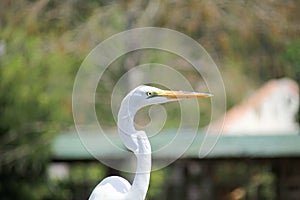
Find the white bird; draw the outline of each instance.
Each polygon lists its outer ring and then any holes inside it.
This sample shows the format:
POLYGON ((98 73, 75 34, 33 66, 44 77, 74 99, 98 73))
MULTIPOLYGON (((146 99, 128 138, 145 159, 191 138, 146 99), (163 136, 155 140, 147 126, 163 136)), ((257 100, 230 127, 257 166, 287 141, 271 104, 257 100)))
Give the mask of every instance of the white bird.
POLYGON ((164 103, 179 100, 185 98, 200 98, 211 97, 212 95, 208 93, 189 92, 179 91, 172 91, 164 90, 149 86, 143 85, 133 89, 123 100, 118 115, 118 131, 124 145, 135 154, 137 161, 136 173, 132 185, 124 178, 117 176, 108 177, 99 183, 93 191, 89 199, 90 200, 144 200, 149 186, 151 166, 151 146, 145 131, 137 131, 134 126, 134 117, 137 111, 143 107, 150 105, 164 103))

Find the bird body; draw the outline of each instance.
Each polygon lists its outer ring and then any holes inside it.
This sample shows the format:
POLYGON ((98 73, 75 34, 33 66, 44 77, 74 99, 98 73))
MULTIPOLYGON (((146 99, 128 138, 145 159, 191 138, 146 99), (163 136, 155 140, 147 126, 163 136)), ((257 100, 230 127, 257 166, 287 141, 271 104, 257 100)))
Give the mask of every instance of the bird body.
POLYGON ((134 117, 137 111, 143 107, 154 104, 159 104, 178 100, 184 98, 198 98, 211 97, 212 94, 191 92, 173 91, 162 90, 154 87, 142 85, 134 89, 123 99, 118 115, 118 129, 119 135, 124 145, 135 154, 137 161, 136 173, 132 185, 125 179, 121 177, 115 176, 108 177, 99 183, 93 191, 89 199, 90 200, 144 200, 149 186, 151 167, 151 146, 145 131, 137 131, 134 126, 134 117))
POLYGON ((93 192, 89 199, 90 200, 96 200, 101 199, 105 200, 108 199, 113 200, 117 200, 124 199, 124 194, 125 194, 130 190, 131 186, 131 184, 125 179, 121 177, 115 176, 110 176, 101 181, 96 187, 93 192))

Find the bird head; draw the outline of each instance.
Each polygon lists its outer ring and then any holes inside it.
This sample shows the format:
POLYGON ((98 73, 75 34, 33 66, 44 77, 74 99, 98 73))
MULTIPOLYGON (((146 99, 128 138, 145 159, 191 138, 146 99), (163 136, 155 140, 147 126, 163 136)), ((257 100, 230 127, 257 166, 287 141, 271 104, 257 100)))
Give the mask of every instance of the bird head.
POLYGON ((212 94, 206 93, 193 92, 177 91, 164 90, 154 87, 143 85, 141 85, 131 91, 122 101, 118 116, 118 127, 121 139, 127 148, 136 153, 151 152, 150 144, 148 145, 144 145, 149 142, 146 134, 142 131, 136 131, 133 124, 135 114, 138 110, 146 106, 156 104, 160 104, 187 98, 201 98, 212 97, 212 94), (143 138, 146 139, 141 147, 140 143, 143 138), (149 146, 149 148, 144 148, 144 146, 149 146))
POLYGON ((176 101, 183 99, 192 98, 204 98, 211 97, 214 95, 207 93, 194 92, 178 91, 164 90, 154 87, 145 85, 141 85, 136 88, 129 93, 130 97, 129 102, 130 100, 130 105, 135 105, 137 109, 137 110, 141 108, 149 105, 167 103, 167 102, 176 101))

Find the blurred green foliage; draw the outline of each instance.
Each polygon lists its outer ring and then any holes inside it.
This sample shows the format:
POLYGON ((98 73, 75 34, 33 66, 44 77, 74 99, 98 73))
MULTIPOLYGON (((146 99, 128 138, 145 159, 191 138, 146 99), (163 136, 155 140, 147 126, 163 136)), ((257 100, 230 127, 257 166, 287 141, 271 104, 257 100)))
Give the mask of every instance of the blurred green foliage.
POLYGON ((282 54, 282 61, 286 66, 287 67, 291 68, 294 74, 293 78, 295 78, 300 84, 300 39, 295 39, 287 44, 283 53, 282 54))
MULTIPOLYGON (((47 167, 51 157, 49 145, 53 136, 62 130, 72 126, 71 100, 72 84, 78 68, 83 59, 94 46, 111 35, 130 28, 148 26, 161 26, 177 30, 187 34, 202 44, 215 60, 219 66, 227 88, 228 103, 229 107, 240 101, 249 91, 268 79, 289 76, 300 82, 299 37, 300 1, 295 0, 281 1, 234 1, 226 0, 200 1, 194 0, 190 1, 168 0, 139 1, 51 0, 0 0, 0 154, 0 199, 71 199, 70 184, 64 181, 50 180, 47 174, 47 167)), ((180 63, 170 55, 150 53, 139 57, 139 62, 156 62, 172 65, 192 80, 196 86, 198 78, 189 70, 185 70, 185 64, 180 63)), ((107 71, 106 84, 98 91, 110 93, 109 89, 128 68, 121 66, 127 61, 121 58, 107 71)), ((82 169, 87 173, 97 174, 103 172, 95 170, 95 166, 89 166, 87 170, 82 167, 71 169, 69 182, 76 183, 81 181, 80 175, 82 169)), ((101 99, 102 104, 97 106, 97 111, 105 116, 110 115, 108 108, 111 99, 101 99)), ((152 185, 162 185, 162 176, 159 171, 152 185)), ((114 126, 113 116, 103 118, 105 125, 114 126)), ((159 194, 159 187, 150 187, 149 196, 159 194)), ((268 183, 269 179, 262 176, 263 182, 268 183)))
POLYGON ((44 23, 38 20, 38 11, 41 2, 34 2, 20 1, 16 2, 6 1, 1 1, 1 29, 0 33, 1 43, 4 47, 0 60, 0 146, 1 155, 0 160, 0 193, 1 199, 40 199, 48 193, 46 182, 47 180, 47 167, 51 157, 50 148, 52 137, 64 127, 68 127, 71 123, 71 102, 70 98, 73 78, 75 70, 74 66, 78 66, 81 61, 75 54, 66 52, 60 48, 59 42, 57 38, 58 33, 50 28, 47 32, 43 30, 44 23))
MULTIPOLYGON (((270 166, 263 164, 256 164, 250 161, 242 162, 234 162, 223 161, 220 165, 216 166, 214 174, 216 187, 221 187, 223 191, 225 190, 232 191, 229 195, 241 195, 240 199, 244 198, 249 199, 266 199, 271 200, 276 198, 276 192, 275 177, 270 166)), ((235 199, 234 197, 229 199, 235 199)))
POLYGON ((65 164, 66 169, 67 167, 68 172, 67 176, 63 177, 52 177, 51 182, 48 182, 49 186, 49 190, 48 194, 44 199, 54 199, 58 200, 69 199, 86 199, 92 191, 92 190, 99 182, 99 180, 102 180, 105 176, 107 172, 106 168, 98 163, 82 163, 74 163, 70 165, 65 164))

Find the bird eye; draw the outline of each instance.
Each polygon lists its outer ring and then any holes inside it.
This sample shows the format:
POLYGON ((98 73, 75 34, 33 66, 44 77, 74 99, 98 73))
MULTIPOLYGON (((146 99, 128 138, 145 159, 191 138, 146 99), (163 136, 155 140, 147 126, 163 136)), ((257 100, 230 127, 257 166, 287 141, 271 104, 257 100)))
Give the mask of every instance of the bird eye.
POLYGON ((146 95, 149 96, 147 97, 152 96, 152 92, 147 92, 146 95))

